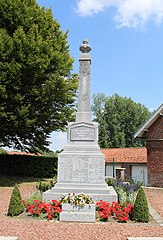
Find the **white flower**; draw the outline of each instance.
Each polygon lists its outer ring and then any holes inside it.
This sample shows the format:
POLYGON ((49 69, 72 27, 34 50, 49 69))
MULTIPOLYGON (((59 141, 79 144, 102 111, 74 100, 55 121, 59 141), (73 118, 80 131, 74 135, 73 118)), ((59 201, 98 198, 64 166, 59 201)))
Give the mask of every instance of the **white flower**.
POLYGON ((68 193, 67 195, 63 195, 61 199, 61 203, 68 203, 73 205, 78 206, 84 207, 86 203, 87 204, 93 204, 94 202, 94 201, 91 195, 89 195, 82 193, 78 194, 72 193, 68 193))

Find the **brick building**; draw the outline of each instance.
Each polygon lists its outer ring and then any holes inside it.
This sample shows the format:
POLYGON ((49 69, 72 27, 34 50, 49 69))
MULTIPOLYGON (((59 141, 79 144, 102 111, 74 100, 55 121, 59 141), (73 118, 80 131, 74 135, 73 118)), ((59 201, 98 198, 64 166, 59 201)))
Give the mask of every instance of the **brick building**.
POLYGON ((158 109, 148 120, 137 132, 135 135, 136 138, 140 138, 146 141, 147 155, 147 161, 148 181, 148 185, 150 186, 163 187, 163 103, 158 109))
POLYGON ((144 182, 143 183, 143 185, 147 185, 147 152, 146 148, 111 148, 109 149, 103 149, 101 150, 102 152, 105 156, 105 163, 106 165, 105 170, 105 174, 106 176, 111 178, 116 176, 116 169, 125 168, 124 175, 124 180, 128 180, 132 178, 138 181, 144 182))

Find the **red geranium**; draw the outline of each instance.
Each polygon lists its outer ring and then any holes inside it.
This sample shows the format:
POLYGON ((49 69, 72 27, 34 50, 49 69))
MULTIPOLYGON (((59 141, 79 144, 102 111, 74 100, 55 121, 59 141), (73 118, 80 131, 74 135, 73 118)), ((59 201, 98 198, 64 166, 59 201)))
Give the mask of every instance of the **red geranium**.
POLYGON ((114 202, 111 204, 107 202, 100 200, 100 201, 96 203, 96 208, 98 212, 99 217, 100 215, 100 220, 103 221, 107 221, 109 216, 111 215, 120 222, 127 222, 129 219, 129 215, 132 211, 133 210, 133 206, 129 203, 127 203, 122 206, 117 202, 114 202))
POLYGON ((52 203, 48 203, 42 202, 38 200, 34 200, 33 203, 28 203, 27 207, 26 205, 26 210, 27 212, 32 214, 34 216, 40 216, 41 214, 45 214, 46 218, 49 220, 56 218, 58 219, 59 217, 59 213, 62 212, 61 205, 60 207, 60 202, 56 200, 52 200, 52 203))

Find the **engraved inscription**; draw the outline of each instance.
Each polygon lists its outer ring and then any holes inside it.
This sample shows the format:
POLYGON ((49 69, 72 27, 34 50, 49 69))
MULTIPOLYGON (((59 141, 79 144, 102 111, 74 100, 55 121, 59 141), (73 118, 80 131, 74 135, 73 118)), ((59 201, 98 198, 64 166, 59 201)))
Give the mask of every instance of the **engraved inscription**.
POLYGON ((80 67, 80 74, 86 76, 88 74, 90 74, 90 63, 87 61, 82 61, 80 67))
POLYGON ((69 156, 61 157, 59 160, 59 174, 58 178, 59 182, 69 182, 97 184, 100 184, 104 182, 104 160, 103 156, 95 156, 97 155, 92 156, 88 155, 83 156, 77 155, 79 156, 69 156))
POLYGON ((66 182, 73 181, 73 161, 72 157, 63 157, 59 159, 59 175, 58 177, 60 182, 66 182))
POLYGON ((73 141, 94 141, 95 139, 95 130, 94 128, 84 127, 85 126, 81 127, 83 126, 75 128, 74 128, 70 130, 70 140, 73 141))
POLYGON ((74 160, 74 174, 73 178, 74 182, 88 182, 88 157, 84 156, 77 156, 74 160))
POLYGON ((104 161, 103 157, 95 156, 90 156, 89 159, 89 183, 99 183, 97 184, 103 183, 104 179, 103 177, 104 175, 104 161))
POLYGON ((88 96, 88 88, 87 83, 87 79, 84 75, 82 82, 82 100, 85 101, 87 100, 88 96))

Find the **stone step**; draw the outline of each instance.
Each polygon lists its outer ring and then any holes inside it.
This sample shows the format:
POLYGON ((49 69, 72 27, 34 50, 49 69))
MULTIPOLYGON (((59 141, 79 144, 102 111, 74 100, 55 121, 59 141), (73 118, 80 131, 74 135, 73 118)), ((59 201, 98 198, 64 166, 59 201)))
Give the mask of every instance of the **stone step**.
POLYGON ((94 194, 99 194, 97 193, 104 194, 110 194, 110 193, 109 189, 103 189, 99 188, 95 189, 85 189, 84 187, 82 188, 73 188, 68 187, 64 188, 53 188, 51 189, 51 193, 59 193, 61 192, 66 194, 69 193, 83 193, 91 195, 94 194))
MULTIPOLYGON (((50 192, 49 190, 44 193, 43 194, 43 200, 46 202, 51 202, 53 200, 60 200, 63 195, 68 194, 68 192, 66 193, 61 191, 59 192, 50 192)), ((108 202, 113 203, 111 202, 116 202, 118 201, 117 196, 118 195, 104 194, 91 194, 91 195, 96 203, 96 201, 98 201, 102 200, 108 202)))
POLYGON ((55 187, 60 188, 73 188, 80 189, 78 188, 91 189, 99 189, 97 188, 104 189, 108 189, 108 185, 104 182, 102 185, 101 183, 99 184, 95 183, 97 184, 84 183, 72 182, 74 183, 70 182, 57 182, 55 186, 55 187))

